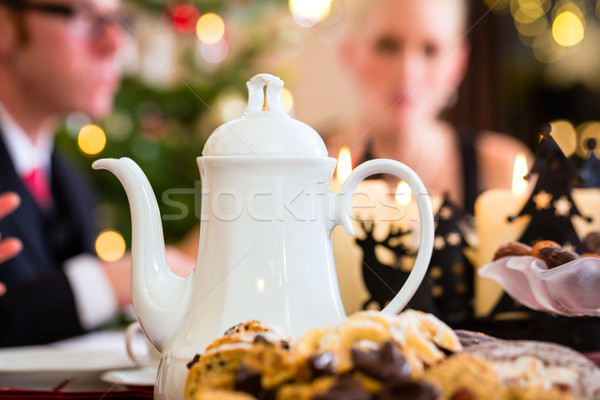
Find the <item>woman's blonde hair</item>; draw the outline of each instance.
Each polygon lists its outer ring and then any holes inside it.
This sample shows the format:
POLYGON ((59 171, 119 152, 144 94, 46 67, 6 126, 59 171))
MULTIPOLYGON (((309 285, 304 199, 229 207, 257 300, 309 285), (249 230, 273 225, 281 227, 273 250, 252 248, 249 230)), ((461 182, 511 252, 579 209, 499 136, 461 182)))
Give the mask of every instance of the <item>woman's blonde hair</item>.
POLYGON ((340 0, 344 10, 344 18, 346 22, 346 28, 349 34, 353 35, 360 34, 364 25, 366 19, 374 7, 384 2, 397 1, 415 1, 419 2, 428 1, 436 1, 441 2, 454 3, 458 9, 459 23, 461 32, 467 31, 467 26, 469 18, 469 9, 468 0, 340 0))

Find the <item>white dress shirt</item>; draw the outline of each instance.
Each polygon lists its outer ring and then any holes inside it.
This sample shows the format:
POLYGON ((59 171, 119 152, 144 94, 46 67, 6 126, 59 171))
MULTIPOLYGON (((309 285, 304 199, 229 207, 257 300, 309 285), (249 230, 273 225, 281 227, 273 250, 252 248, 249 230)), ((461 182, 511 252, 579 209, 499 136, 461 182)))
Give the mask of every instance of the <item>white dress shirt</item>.
MULTIPOLYGON (((88 254, 82 254, 69 259, 64 263, 63 268, 72 289, 80 322, 84 329, 88 330, 98 327, 113 317, 118 309, 116 297, 111 284, 98 258, 88 254)), ((34 143, 0 103, 0 132, 18 176, 24 176, 34 168, 41 168, 46 172, 46 176, 50 177, 51 157, 53 146, 53 137, 51 133, 41 135, 37 143, 34 143)))

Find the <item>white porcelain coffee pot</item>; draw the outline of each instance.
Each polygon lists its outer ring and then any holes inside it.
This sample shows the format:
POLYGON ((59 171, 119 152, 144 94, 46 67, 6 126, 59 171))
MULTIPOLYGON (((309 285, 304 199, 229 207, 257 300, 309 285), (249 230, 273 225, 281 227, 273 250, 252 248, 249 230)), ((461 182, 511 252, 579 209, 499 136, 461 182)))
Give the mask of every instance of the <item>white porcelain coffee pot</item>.
POLYGON ((397 313, 407 304, 425 275, 432 251, 434 231, 432 209, 424 186, 416 174, 405 165, 391 160, 371 160, 357 167, 350 175, 337 196, 330 191, 330 182, 337 159, 327 157, 327 150, 319 134, 307 125, 288 116, 281 103, 282 80, 272 75, 260 74, 248 81, 249 101, 242 117, 224 124, 214 131, 205 144, 202 157, 197 158, 202 185, 201 224, 196 269, 186 279, 173 274, 166 262, 161 220, 153 190, 139 166, 129 158, 97 160, 92 166, 96 169, 108 169, 118 177, 126 190, 132 214, 132 295, 136 314, 145 334, 162 354, 155 390, 155 399, 181 399, 187 373, 185 364, 232 325, 251 319, 265 320, 284 327, 294 338, 312 328, 336 325, 346 317, 340 296, 332 252, 331 231, 339 224, 350 234, 354 234, 350 211, 352 195, 360 181, 373 174, 388 173, 396 176, 409 184, 417 200, 421 223, 420 249, 413 269, 403 288, 382 312, 397 313), (267 109, 263 110, 266 91, 267 109))

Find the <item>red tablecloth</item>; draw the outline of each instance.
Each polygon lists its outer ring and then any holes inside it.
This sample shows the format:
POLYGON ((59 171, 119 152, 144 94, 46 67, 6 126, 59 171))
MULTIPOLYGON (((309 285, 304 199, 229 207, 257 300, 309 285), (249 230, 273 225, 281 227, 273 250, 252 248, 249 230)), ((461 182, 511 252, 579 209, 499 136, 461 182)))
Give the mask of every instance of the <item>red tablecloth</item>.
POLYGON ((115 400, 140 399, 153 399, 153 389, 147 389, 112 390, 104 391, 75 392, 61 391, 37 391, 20 389, 0 386, 0 399, 5 400, 16 399, 14 400, 35 399, 44 399, 55 400, 59 399, 78 400, 105 399, 115 400))

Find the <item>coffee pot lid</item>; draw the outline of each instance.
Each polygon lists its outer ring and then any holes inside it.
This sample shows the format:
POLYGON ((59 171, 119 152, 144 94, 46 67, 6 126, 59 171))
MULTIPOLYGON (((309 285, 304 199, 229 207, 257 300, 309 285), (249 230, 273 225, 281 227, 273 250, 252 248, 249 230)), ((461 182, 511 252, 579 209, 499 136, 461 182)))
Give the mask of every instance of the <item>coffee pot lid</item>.
POLYGON ((241 118, 227 122, 216 129, 209 137, 202 152, 203 156, 294 156, 327 157, 327 149, 320 135, 308 125, 289 116, 284 109, 281 100, 281 93, 284 83, 280 78, 269 74, 258 74, 247 82, 249 94, 248 104, 241 118), (265 97, 266 91, 266 109, 263 108, 265 97))

